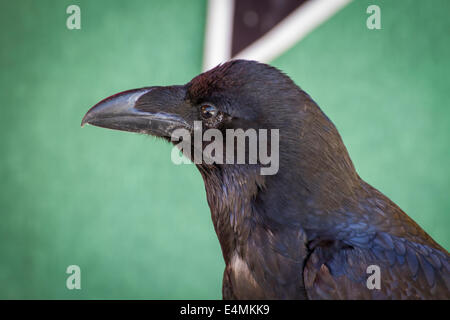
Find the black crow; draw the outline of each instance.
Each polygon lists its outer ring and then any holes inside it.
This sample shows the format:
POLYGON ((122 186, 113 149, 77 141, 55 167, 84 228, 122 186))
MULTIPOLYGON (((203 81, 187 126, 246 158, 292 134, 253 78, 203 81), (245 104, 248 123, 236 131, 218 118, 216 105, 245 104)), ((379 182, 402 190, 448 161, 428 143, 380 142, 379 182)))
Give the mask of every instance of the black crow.
POLYGON ((214 128, 223 131, 227 129, 279 129, 279 171, 272 175, 262 175, 259 169, 263 166, 262 162, 234 164, 207 163, 203 162, 196 164, 204 180, 208 204, 226 265, 223 277, 223 299, 450 299, 449 253, 437 243, 393 202, 359 177, 336 128, 309 95, 299 88, 289 77, 273 67, 253 61, 233 60, 197 76, 185 85, 162 87, 149 87, 122 92, 103 100, 88 111, 81 122, 107 128, 142 133, 169 139, 175 129, 183 128, 192 134, 194 121, 202 121, 203 129, 214 128))

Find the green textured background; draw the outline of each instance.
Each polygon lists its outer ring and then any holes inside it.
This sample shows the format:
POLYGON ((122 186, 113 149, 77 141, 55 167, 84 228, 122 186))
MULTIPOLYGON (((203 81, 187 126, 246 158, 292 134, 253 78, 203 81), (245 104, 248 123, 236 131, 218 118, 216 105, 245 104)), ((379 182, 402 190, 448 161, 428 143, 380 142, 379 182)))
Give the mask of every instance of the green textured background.
MULTIPOLYGON (((170 160, 171 146, 153 138, 91 127, 80 129, 81 118, 91 105, 114 92, 148 85, 185 83, 201 71, 206 1, 55 1, 1 1, 0 5, 0 178, 0 298, 69 299, 76 298, 220 298, 223 263, 219 245, 214 233, 200 175, 193 166, 175 166, 170 160), (72 264, 80 265, 82 272, 82 290, 67 290, 65 269, 72 264), (66 9, 69 4, 81 5, 82 30, 66 30, 66 9)), ((274 62, 312 96, 338 127, 361 176, 390 197, 446 248, 450 247, 449 149, 450 53, 450 1, 392 1, 355 1, 274 62), (365 26, 367 5, 379 4, 382 11, 382 30, 368 30, 365 26)))

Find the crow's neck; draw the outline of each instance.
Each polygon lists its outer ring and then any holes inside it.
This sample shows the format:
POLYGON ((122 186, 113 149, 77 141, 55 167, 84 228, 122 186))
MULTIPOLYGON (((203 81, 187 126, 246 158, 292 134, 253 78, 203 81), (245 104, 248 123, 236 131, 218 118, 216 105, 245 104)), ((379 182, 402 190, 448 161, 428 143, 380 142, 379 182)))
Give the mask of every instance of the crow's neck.
POLYGON ((221 167, 207 168, 199 168, 204 180, 207 198, 215 230, 220 242, 225 261, 227 262, 231 259, 231 255, 248 239, 249 233, 252 227, 258 220, 258 214, 255 210, 254 201, 264 187, 264 176, 259 175, 257 169, 242 165, 226 165, 221 167))
POLYGON ((356 192, 360 187, 360 180, 352 164, 345 148, 342 143, 342 151, 334 156, 329 155, 316 147, 312 149, 307 148, 304 152, 290 152, 294 157, 280 155, 280 170, 275 176, 261 176, 259 168, 242 165, 231 165, 200 170, 204 180, 208 200, 215 229, 221 245, 225 261, 229 260, 235 251, 239 252, 239 248, 244 247, 252 231, 259 227, 269 230, 280 230, 284 233, 302 231, 310 242, 318 234, 325 235, 333 229, 333 224, 340 214, 339 210, 347 204, 351 204, 356 192), (322 153, 315 154, 316 150, 322 153))

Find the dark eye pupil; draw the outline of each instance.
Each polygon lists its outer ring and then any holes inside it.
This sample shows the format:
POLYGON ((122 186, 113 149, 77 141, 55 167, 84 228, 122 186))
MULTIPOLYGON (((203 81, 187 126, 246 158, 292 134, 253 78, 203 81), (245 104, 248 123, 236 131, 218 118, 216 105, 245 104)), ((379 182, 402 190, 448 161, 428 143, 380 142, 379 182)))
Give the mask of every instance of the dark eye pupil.
POLYGON ((216 116, 217 112, 217 109, 214 107, 210 105, 203 105, 201 108, 202 115, 203 117, 208 119, 209 118, 216 116))

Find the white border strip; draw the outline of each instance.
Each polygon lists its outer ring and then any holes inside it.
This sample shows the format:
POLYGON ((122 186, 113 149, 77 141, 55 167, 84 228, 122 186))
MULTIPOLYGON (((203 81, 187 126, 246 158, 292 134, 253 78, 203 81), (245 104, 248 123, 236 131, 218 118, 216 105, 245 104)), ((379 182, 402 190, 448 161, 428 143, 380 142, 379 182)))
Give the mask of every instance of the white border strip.
POLYGON ((315 28, 324 22, 331 16, 353 0, 312 0, 303 4, 284 19, 266 34, 248 47, 244 49, 233 58, 240 59, 256 60, 262 62, 269 62, 290 48, 304 37, 315 28))
POLYGON ((234 0, 209 0, 208 3, 205 42, 203 64, 203 70, 207 70, 223 62, 228 61, 231 57, 231 52, 234 9, 234 0))

